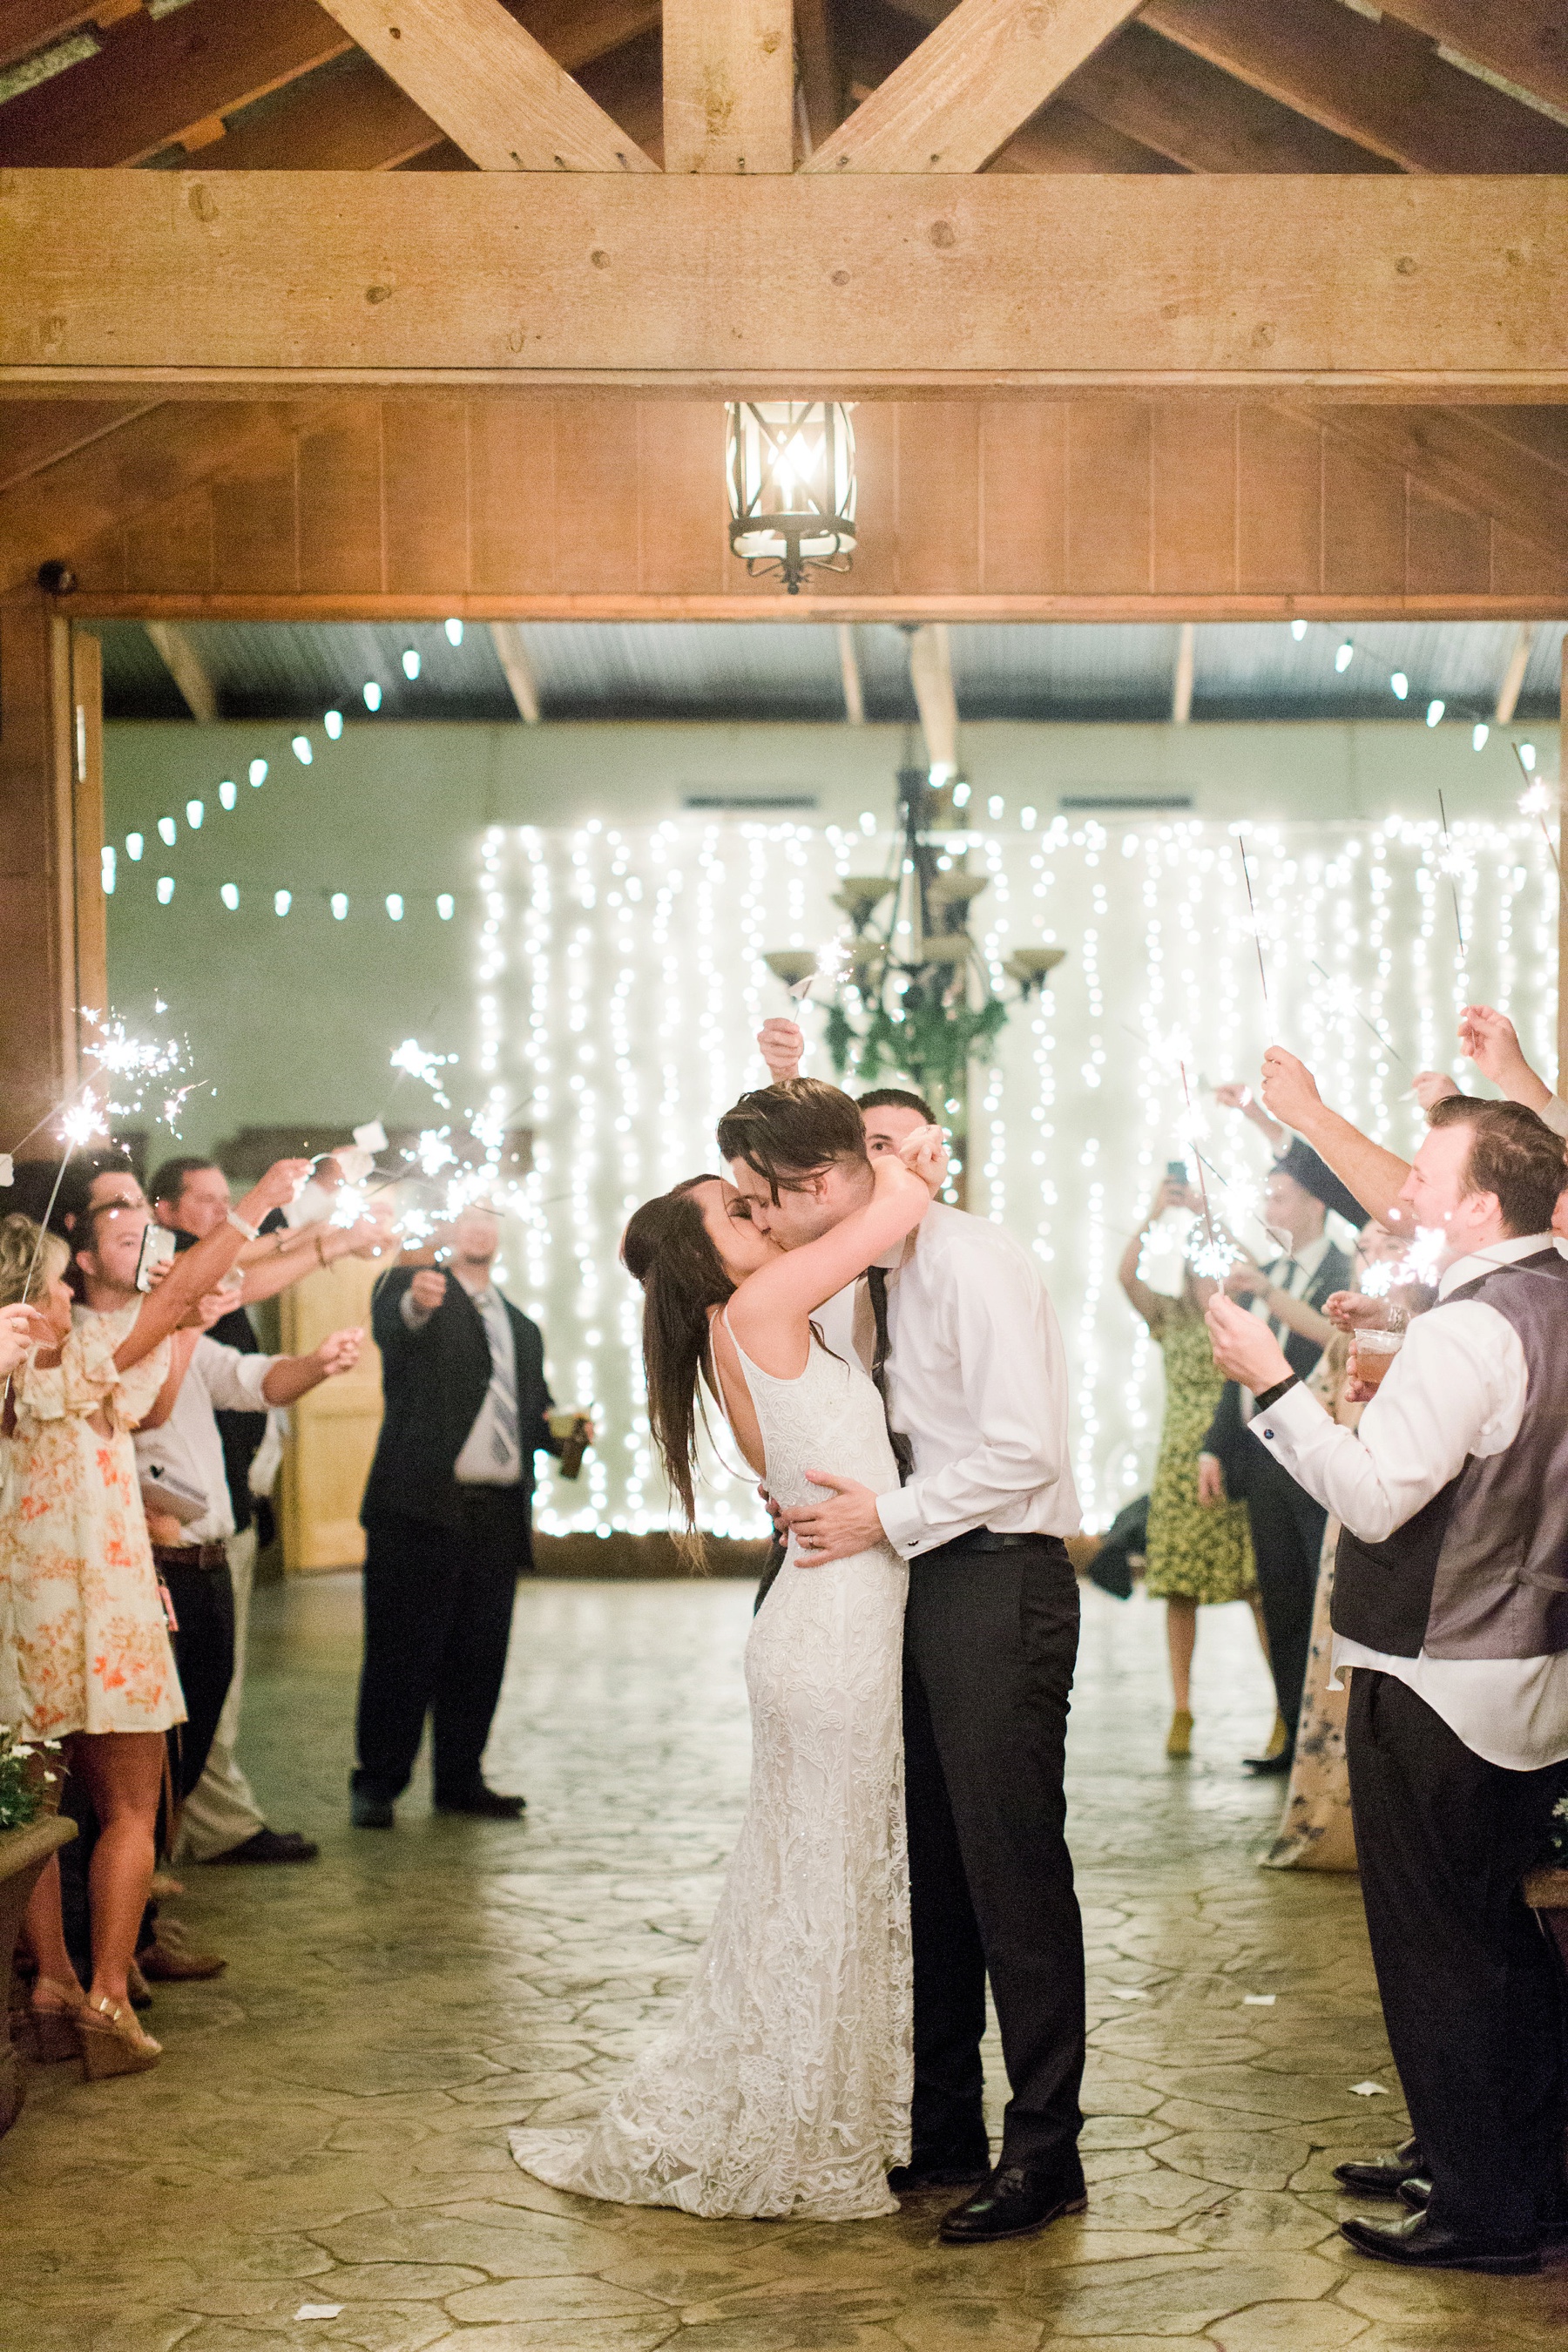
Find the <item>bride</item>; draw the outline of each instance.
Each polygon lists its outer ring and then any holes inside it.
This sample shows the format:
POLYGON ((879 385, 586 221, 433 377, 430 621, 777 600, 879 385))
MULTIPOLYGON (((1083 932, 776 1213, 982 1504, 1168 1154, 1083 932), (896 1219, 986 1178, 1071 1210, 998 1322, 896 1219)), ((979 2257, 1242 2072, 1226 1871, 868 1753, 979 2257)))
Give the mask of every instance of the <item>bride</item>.
MULTIPOLYGON (((516 2130, 511 2149, 522 2168, 554 2187, 616 2202, 673 2206, 696 2215, 849 2220, 896 2212, 885 2173, 908 2159, 911 2063, 911 1981, 900 1712, 901 1633, 908 1569, 887 1544, 816 1569, 802 1562, 795 1541, 753 1624, 744 1660, 753 1729, 750 1801, 710 1931, 672 2023, 639 2059, 589 2131, 516 2130)), ((926 1128, 910 1138, 900 1157, 876 1158, 872 1196, 818 1239, 783 1253, 749 1222, 742 1195, 718 1177, 699 1177, 641 1206, 626 1228, 622 1259, 645 1290, 643 1336, 650 1424, 673 1490, 693 1528, 699 1380, 718 1397, 740 1450, 785 1509, 814 1500, 807 1469, 851 1477, 881 1494, 899 1485, 880 1399, 869 1378, 824 1348, 810 1315, 917 1226, 929 1205, 941 1134, 926 1128)))

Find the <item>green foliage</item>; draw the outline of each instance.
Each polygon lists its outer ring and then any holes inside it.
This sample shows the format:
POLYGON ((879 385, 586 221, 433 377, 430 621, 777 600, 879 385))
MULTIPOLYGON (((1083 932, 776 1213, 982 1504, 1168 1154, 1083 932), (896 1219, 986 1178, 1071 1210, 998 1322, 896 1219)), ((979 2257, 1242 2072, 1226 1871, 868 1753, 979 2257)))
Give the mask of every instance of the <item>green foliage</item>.
POLYGON ((886 1076, 908 1077, 917 1090, 942 1097, 961 1089, 969 1059, 984 1054, 1005 1024, 1009 1013, 1003 1000, 992 998, 980 1007, 946 1003, 939 993, 915 985, 907 990, 897 1015, 875 1005, 864 1030, 858 1033, 840 1003, 830 1008, 826 1038, 840 1079, 851 1071, 867 1087, 886 1076))

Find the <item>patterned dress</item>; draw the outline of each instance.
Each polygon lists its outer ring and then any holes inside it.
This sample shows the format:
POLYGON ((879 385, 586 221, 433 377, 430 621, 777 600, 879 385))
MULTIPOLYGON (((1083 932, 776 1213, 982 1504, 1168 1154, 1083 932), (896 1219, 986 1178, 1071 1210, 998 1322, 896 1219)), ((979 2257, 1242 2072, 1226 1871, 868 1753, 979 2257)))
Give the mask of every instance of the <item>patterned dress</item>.
POLYGON ((1257 1584, 1247 1505, 1230 1502, 1207 1510, 1197 1502, 1197 1457, 1224 1384, 1202 1316, 1184 1300, 1160 1300, 1160 1315, 1152 1330, 1164 1356, 1166 1402, 1148 1520, 1145 1589, 1152 1598, 1186 1598, 1201 1603, 1224 1603, 1250 1596, 1257 1584))
POLYGON ((81 1318, 64 1345, 58 1367, 44 1370, 30 1360, 15 1376, 16 1426, 8 1444, 0 1531, 0 1716, 22 1738, 47 1740, 78 1732, 161 1732, 186 1717, 141 1503, 132 1431, 154 1402, 169 1367, 167 1340, 125 1374, 112 1361, 141 1312, 141 1300, 116 1314, 81 1318), (111 1428, 106 1436, 90 1425, 100 1409, 111 1428))

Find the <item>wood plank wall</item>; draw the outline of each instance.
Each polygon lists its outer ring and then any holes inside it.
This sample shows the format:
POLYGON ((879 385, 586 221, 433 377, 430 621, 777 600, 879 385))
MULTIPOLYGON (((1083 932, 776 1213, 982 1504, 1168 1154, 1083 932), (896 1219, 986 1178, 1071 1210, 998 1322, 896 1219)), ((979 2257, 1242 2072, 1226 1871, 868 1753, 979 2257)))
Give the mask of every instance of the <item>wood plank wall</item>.
MULTIPOLYGON (((141 445, 119 482, 113 436, 32 476, 0 500, 0 534, 72 556, 82 579, 81 610, 111 597, 276 598, 278 610, 374 610, 385 599, 646 599, 668 611, 776 598, 775 583, 749 582, 727 546, 720 404, 613 398, 398 397, 227 408, 228 460, 204 426, 190 482, 141 445)), ((861 538, 852 571, 801 602, 875 605, 900 599, 1064 599, 1089 618, 1175 597, 1200 612, 1272 599, 1326 597, 1365 605, 1463 599, 1477 612, 1568 593, 1568 541, 1550 516, 1534 529, 1527 499, 1490 512, 1484 485, 1469 504, 1357 446, 1329 412, 1303 418, 1256 402, 1085 400, 865 403, 857 409, 861 538)), ((190 413, 171 404, 166 432, 192 438, 190 413)), ((159 422, 143 416, 130 431, 144 446, 159 422)))

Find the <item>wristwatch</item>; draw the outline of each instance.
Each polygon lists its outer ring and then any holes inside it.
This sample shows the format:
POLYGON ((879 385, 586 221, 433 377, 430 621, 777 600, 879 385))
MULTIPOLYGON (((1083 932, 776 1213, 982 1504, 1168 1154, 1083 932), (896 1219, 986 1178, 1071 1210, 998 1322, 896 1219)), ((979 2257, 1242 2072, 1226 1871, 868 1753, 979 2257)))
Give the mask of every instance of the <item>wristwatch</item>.
POLYGON ((1289 1389, 1300 1383, 1300 1376, 1292 1372, 1287 1377, 1256 1396, 1256 1405, 1260 1412, 1270 1410, 1289 1389))

